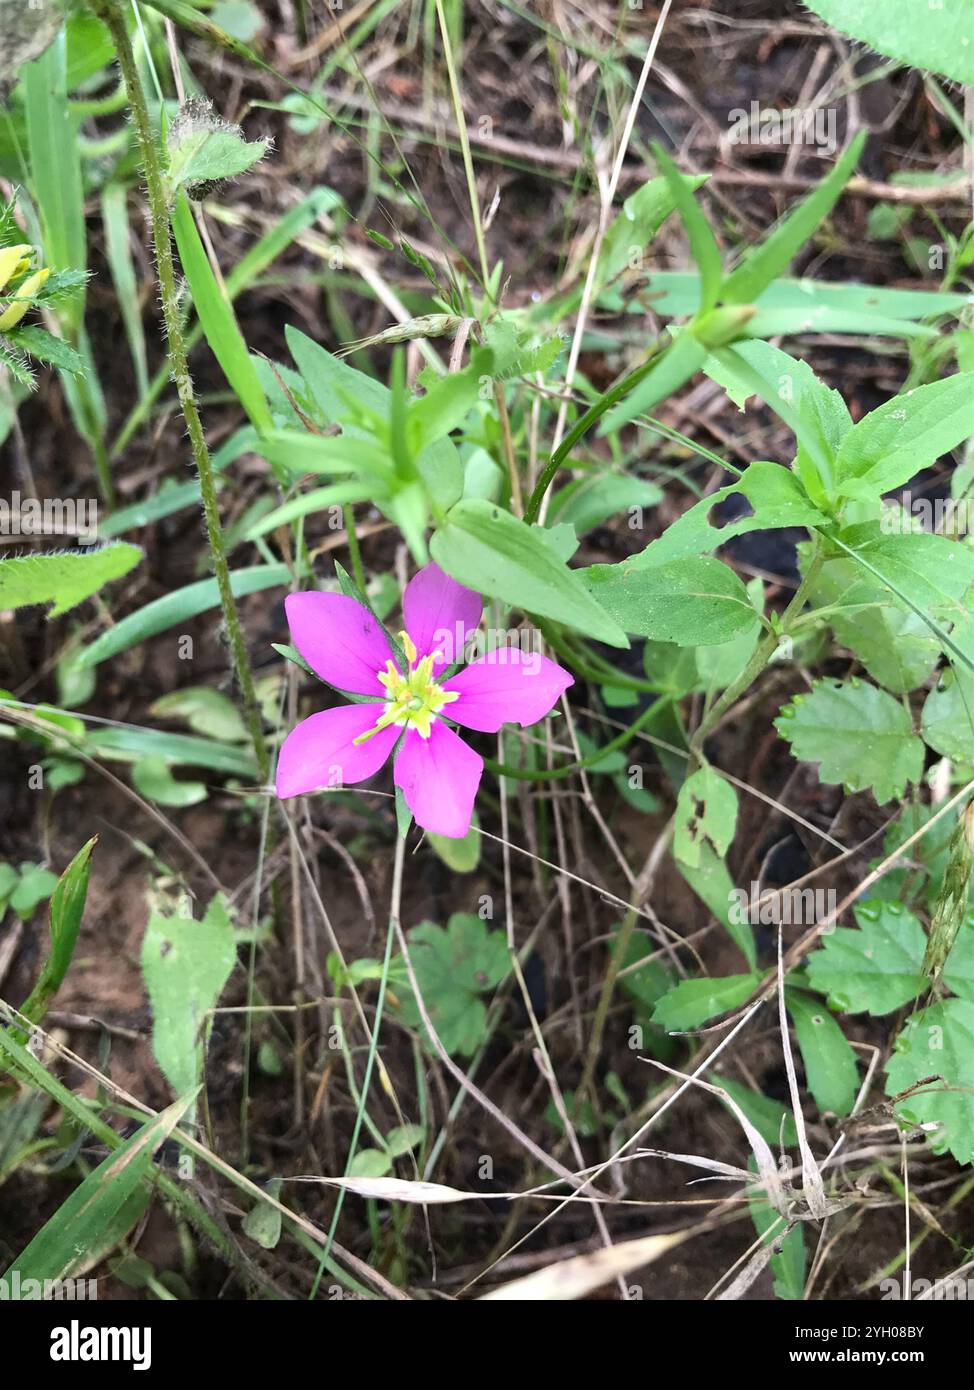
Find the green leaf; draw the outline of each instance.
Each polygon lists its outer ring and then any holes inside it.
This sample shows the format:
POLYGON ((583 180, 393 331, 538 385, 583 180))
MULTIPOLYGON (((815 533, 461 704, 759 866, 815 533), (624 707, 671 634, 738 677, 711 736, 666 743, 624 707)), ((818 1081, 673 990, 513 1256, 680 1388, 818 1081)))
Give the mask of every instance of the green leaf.
POLYGON ((652 565, 624 561, 615 565, 593 565, 580 572, 586 588, 622 629, 631 634, 675 643, 681 647, 723 643, 753 626, 755 613, 742 582, 728 566, 710 557, 685 556, 669 562, 652 565))
POLYGON ((198 129, 184 135, 170 146, 169 175, 170 186, 173 190, 188 188, 192 185, 217 183, 234 178, 250 169, 264 157, 270 143, 264 139, 248 143, 236 129, 198 129))
MULTIPOLYGON (((242 1232, 262 1248, 268 1250, 275 1249, 281 1238, 283 1219, 281 1210, 268 1202, 259 1200, 246 1214, 241 1224, 242 1232)), ((268 1186, 268 1190, 272 1196, 277 1197, 281 1186, 280 1179, 272 1179, 268 1186)))
POLYGON ((866 571, 859 585, 852 587, 845 596, 845 603, 850 605, 870 600, 862 595, 872 595, 877 578, 886 583, 896 598, 923 610, 954 610, 948 615, 963 620, 967 611, 962 602, 974 581, 974 552, 964 544, 940 535, 923 533, 887 534, 876 521, 844 528, 837 538, 853 552, 850 558, 856 559, 866 571))
MULTIPOLYGON (((198 581, 154 600, 123 619, 84 649, 77 660, 80 668, 94 666, 145 640, 218 606, 220 601, 217 580, 213 578, 198 581)), ((271 564, 233 571, 230 576, 231 589, 236 597, 290 584, 293 577, 292 569, 286 564, 271 564)), ((0 571, 0 598, 2 598, 2 571, 0 571)))
POLYGON ((797 1145, 797 1132, 792 1111, 782 1103, 722 1074, 712 1072, 707 1079, 729 1094, 768 1144, 776 1148, 781 1145, 787 1148, 797 1145))
POLYGON ((657 485, 635 476, 619 473, 598 473, 586 478, 576 480, 555 494, 549 512, 549 525, 560 523, 571 524, 579 536, 595 528, 614 515, 628 509, 653 507, 663 500, 664 492, 657 485))
POLYGON ((12 343, 31 357, 45 362, 57 368, 75 375, 84 375, 85 365, 82 356, 63 339, 34 324, 26 324, 9 333, 9 338, 12 343))
POLYGON ((661 998, 654 1009, 652 1021, 670 1032, 696 1029, 711 1019, 729 1012, 748 1000, 761 983, 761 976, 757 972, 719 977, 706 977, 681 981, 661 998))
POLYGON ((807 1084, 820 1110, 842 1116, 850 1113, 858 1091, 859 1080, 855 1054, 837 1022, 820 1001, 794 989, 785 989, 786 1003, 792 1020, 805 1069, 807 1084))
POLYGON ((927 385, 920 386, 893 398, 863 418, 846 436, 838 450, 836 479, 841 495, 870 500, 905 483, 974 433, 974 373, 961 373, 927 385))
POLYGON ((413 1150, 422 1143, 425 1136, 425 1130, 422 1125, 407 1123, 389 1130, 385 1137, 386 1146, 389 1153, 394 1157, 402 1157, 413 1150))
POLYGON ((736 482, 720 489, 687 510, 642 552, 625 563, 635 568, 641 568, 711 551, 737 536, 757 530, 767 530, 788 527, 814 527, 827 524, 829 518, 810 503, 799 479, 791 470, 773 462, 760 461, 750 464, 736 482), (719 505, 734 497, 744 499, 752 513, 721 524, 712 522, 710 518, 719 505))
POLYGON ((77 853, 56 883, 50 903, 49 914, 51 944, 49 952, 37 982, 20 1011, 34 1023, 41 1023, 51 999, 56 995, 66 975, 72 959, 86 901, 90 874, 91 856, 98 837, 93 837, 77 853))
POLYGON ((913 734, 910 714, 892 696, 872 685, 856 679, 846 682, 825 678, 814 682, 810 693, 797 695, 783 707, 774 723, 780 734, 791 744, 795 758, 820 764, 819 774, 823 783, 842 784, 850 792, 871 789, 880 805, 903 795, 907 783, 919 781, 923 766, 923 743, 913 734))
MULTIPOLYGON (((781 1241, 785 1228, 780 1215, 770 1203, 756 1196, 749 1196, 748 1203, 751 1216, 756 1230, 765 1240, 765 1244, 781 1242, 780 1249, 770 1260, 770 1268, 774 1278, 774 1292, 779 1299, 801 1302, 804 1298, 807 1263, 803 1223, 797 1223, 781 1241)), ((748 1167, 757 1173, 756 1161, 752 1154, 748 1160, 748 1167)))
POLYGON ((926 945, 926 935, 919 921, 897 901, 870 900, 853 908, 859 929, 838 929, 822 937, 822 948, 809 955, 807 966, 808 982, 813 989, 828 996, 829 1005, 837 1011, 881 1015, 892 1012, 916 997, 925 984, 920 968, 926 945))
POLYGON ((732 906, 738 902, 737 894, 724 861, 706 840, 699 844, 699 864, 692 865, 678 858, 673 858, 677 869, 695 893, 706 905, 712 914, 725 928, 744 956, 752 970, 756 963, 756 946, 752 924, 741 913, 732 911, 732 906))
POLYGON ((56 617, 76 606, 106 584, 126 575, 142 559, 142 551, 134 545, 119 542, 95 549, 0 558, 0 610, 51 602, 47 617, 56 617))
POLYGON ((874 680, 894 694, 906 693, 925 683, 940 658, 940 644, 921 617, 891 600, 890 590, 877 581, 866 579, 861 566, 845 557, 827 560, 810 590, 815 607, 841 605, 840 610, 825 614, 838 642, 854 653, 874 680))
POLYGON ((191 686, 175 691, 156 700, 149 708, 149 713, 158 718, 185 721, 194 732, 202 736, 228 742, 245 741, 248 736, 242 717, 231 699, 221 692, 206 686, 191 686))
POLYGON ((482 840, 479 828, 479 821, 474 811, 469 831, 463 838, 453 838, 426 831, 426 837, 439 858, 455 873, 471 873, 480 863, 482 840))
POLYGON ((722 267, 720 251, 712 231, 694 196, 694 184, 683 175, 661 146, 654 142, 653 155, 688 236, 691 258, 700 274, 701 290, 700 313, 705 313, 714 307, 721 293, 722 267))
POLYGON ((901 3, 897 0, 805 0, 808 8, 837 30, 869 45, 880 53, 913 67, 929 69, 962 84, 974 84, 974 46, 972 42, 972 10, 970 0, 939 0, 938 5, 901 3))
POLYGON ((217 282, 207 257, 186 198, 180 193, 172 211, 172 227, 182 266, 205 337, 229 384, 258 432, 264 433, 273 429, 273 419, 261 384, 241 333, 227 291, 217 282))
POLYGON ((859 131, 829 173, 816 187, 813 192, 779 223, 762 243, 745 254, 740 263, 726 278, 723 288, 723 300, 730 304, 751 304, 783 273, 795 256, 811 239, 818 227, 834 206, 857 164, 865 142, 866 131, 859 131))
POLYGON ((708 356, 708 350, 690 331, 682 330, 676 334, 671 343, 659 354, 651 368, 623 399, 604 416, 597 434, 603 436, 616 432, 625 424, 641 415, 650 414, 656 405, 673 394, 701 368, 708 356))
POLYGON ((21 1280, 62 1280, 97 1264, 123 1239, 148 1204, 151 1193, 145 1183, 153 1172, 152 1156, 174 1130, 194 1097, 182 1098, 148 1122, 92 1170, 38 1232, 5 1273, 8 1279, 18 1274, 21 1280))
POLYGON ((153 1050, 157 1063, 176 1093, 182 1095, 194 1089, 202 1076, 205 1046, 210 1024, 210 1017, 236 961, 236 938, 225 900, 219 893, 210 902, 203 920, 197 923, 191 916, 167 915, 157 910, 151 913, 143 941, 142 968, 153 1013, 153 1050))
POLYGON ((173 777, 165 760, 160 757, 149 756, 136 760, 132 769, 132 780, 137 791, 148 800, 160 805, 183 808, 198 804, 207 799, 208 792, 205 784, 197 781, 180 780, 173 777))
POLYGON ((734 838, 738 808, 737 794, 733 787, 710 766, 704 766, 688 777, 679 790, 675 820, 673 851, 677 858, 692 867, 700 867, 702 845, 707 842, 719 857, 723 858, 734 838))
MULTIPOLYGON (((428 921, 421 923, 409 932, 410 955, 420 992, 436 1032, 448 1052, 471 1055, 483 1039, 486 1022, 486 1009, 480 995, 494 989, 509 972, 510 962, 504 933, 490 930, 478 916, 458 912, 450 917, 446 930, 428 921)), ((422 1029, 422 1021, 412 990, 407 986, 399 991, 401 1016, 408 1025, 422 1029)))
POLYGON ((922 709, 921 726, 924 739, 937 753, 962 763, 974 760, 974 676, 962 669, 948 670, 942 673, 935 687, 929 692, 922 709))
POLYGON ((628 646, 625 633, 589 592, 577 573, 560 561, 538 530, 483 499, 465 499, 454 506, 431 540, 430 549, 434 559, 444 571, 468 587, 536 615, 551 618, 617 648, 628 646))
MULTIPOLYGON (((626 270, 634 268, 632 263, 652 241, 665 220, 675 209, 675 200, 666 178, 658 176, 645 183, 625 200, 620 210, 608 227, 603 242, 594 282, 596 292, 626 270)), ((706 176, 683 176, 683 185, 691 193, 706 182, 706 176)))
POLYGON ((940 1080, 930 1080, 922 1093, 906 1097, 894 1106, 894 1114, 905 1124, 911 1126, 924 1125, 931 1148, 938 1154, 949 1152, 962 1164, 974 1163, 974 1003, 967 999, 950 999, 926 1008, 911 1018, 896 1040, 893 1054, 887 1066, 886 1095, 895 1096, 927 1078, 943 1078, 943 1085, 952 1089, 940 1089, 940 1080))
POLYGON ((40 903, 51 897, 58 884, 58 877, 50 871, 36 864, 22 864, 21 869, 21 877, 9 900, 9 905, 13 911, 25 921, 31 917, 40 903))
POLYGON ((392 1171, 393 1167, 392 1159, 388 1153, 374 1148, 367 1148, 357 1151, 348 1167, 346 1175, 350 1177, 378 1178, 385 1176, 392 1171))

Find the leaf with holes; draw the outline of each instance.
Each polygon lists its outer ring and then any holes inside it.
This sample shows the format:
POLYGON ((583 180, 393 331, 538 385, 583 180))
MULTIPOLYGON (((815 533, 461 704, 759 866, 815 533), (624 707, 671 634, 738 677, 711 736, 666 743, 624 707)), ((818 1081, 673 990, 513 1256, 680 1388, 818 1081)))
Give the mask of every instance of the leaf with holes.
POLYGON ((680 788, 677 803, 674 836, 674 852, 676 857, 692 867, 699 867, 702 842, 708 842, 720 858, 724 856, 733 840, 737 821, 738 799, 735 789, 711 767, 705 766, 690 776, 680 788))

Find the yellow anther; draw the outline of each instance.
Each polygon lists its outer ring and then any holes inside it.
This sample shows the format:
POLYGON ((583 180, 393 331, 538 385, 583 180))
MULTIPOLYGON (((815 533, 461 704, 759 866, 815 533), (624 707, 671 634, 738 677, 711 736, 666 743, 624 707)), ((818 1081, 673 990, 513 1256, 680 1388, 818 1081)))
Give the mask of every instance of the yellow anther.
POLYGON ((416 662, 417 656, 417 650, 414 643, 406 631, 403 630, 398 633, 398 638, 411 667, 416 662))
POLYGON ((19 287, 13 297, 13 301, 0 317, 0 331, 5 331, 15 326, 24 316, 30 307, 30 300, 45 283, 50 273, 49 268, 43 268, 27 278, 19 287))

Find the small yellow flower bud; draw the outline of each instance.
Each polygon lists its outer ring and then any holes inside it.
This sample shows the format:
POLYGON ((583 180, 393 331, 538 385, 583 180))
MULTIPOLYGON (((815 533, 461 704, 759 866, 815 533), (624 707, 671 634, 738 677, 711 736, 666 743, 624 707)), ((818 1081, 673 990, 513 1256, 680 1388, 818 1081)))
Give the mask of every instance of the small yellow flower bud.
POLYGON ((29 267, 29 260, 32 250, 31 246, 23 244, 0 248, 0 291, 4 288, 9 282, 29 267))
POLYGON ((16 292, 11 303, 0 316, 0 332, 13 328, 24 316, 30 307, 30 300, 45 283, 50 273, 49 268, 43 268, 27 278, 16 292))

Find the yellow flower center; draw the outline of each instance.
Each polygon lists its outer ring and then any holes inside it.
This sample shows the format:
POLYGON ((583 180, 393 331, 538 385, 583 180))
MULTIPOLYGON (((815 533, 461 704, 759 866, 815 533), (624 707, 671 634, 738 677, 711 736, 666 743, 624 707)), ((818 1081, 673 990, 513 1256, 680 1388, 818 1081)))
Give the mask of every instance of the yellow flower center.
POLYGON ((433 722, 444 706, 457 700, 460 693, 446 691, 432 678, 433 656, 427 656, 417 662, 417 649, 407 633, 399 632, 399 638, 409 664, 409 671, 405 675, 390 658, 383 670, 378 673, 378 679, 385 689, 388 697, 383 707, 383 713, 372 728, 354 739, 356 745, 365 742, 382 729, 392 726, 413 727, 425 740, 430 737, 433 722))

